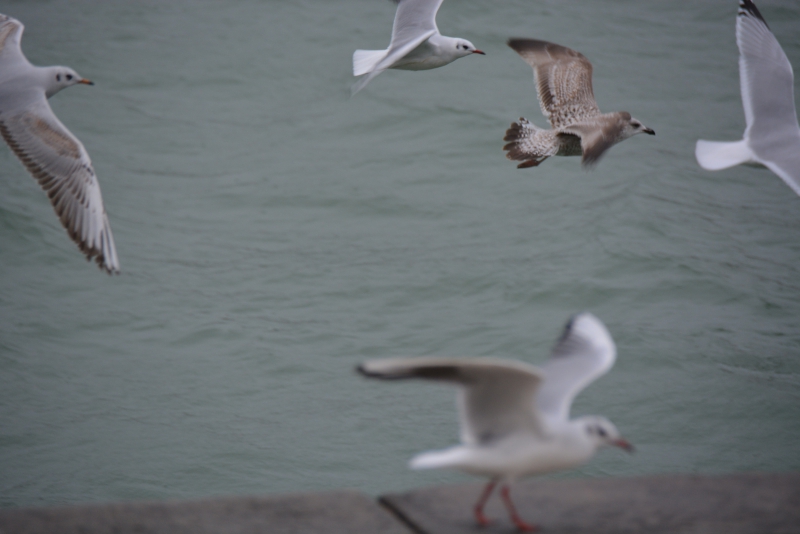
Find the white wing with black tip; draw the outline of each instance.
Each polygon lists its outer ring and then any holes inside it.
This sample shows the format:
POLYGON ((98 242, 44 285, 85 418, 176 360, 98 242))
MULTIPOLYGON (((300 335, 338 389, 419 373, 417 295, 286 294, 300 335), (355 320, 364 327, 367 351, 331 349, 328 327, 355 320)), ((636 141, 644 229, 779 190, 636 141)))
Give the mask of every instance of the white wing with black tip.
POLYGON ((451 383, 459 386, 458 402, 461 440, 465 445, 486 443, 515 433, 526 432, 542 435, 543 427, 536 410, 536 395, 542 380, 542 374, 536 367, 518 361, 483 358, 473 359, 439 358, 397 358, 366 361, 358 367, 358 371, 366 376, 384 379, 419 378, 451 383))
POLYGON ((590 313, 584 312, 573 317, 566 325, 552 352, 550 359, 540 367, 544 380, 536 398, 537 405, 546 417, 562 421, 568 421, 571 405, 575 397, 590 383, 610 370, 616 360, 616 347, 610 334, 602 322, 590 313))
POLYGON ((739 63, 741 92, 746 122, 744 137, 756 158, 786 182, 796 193, 800 195, 800 127, 795 106, 793 69, 784 51, 752 0, 741 0, 736 25, 737 44, 740 51, 739 63))

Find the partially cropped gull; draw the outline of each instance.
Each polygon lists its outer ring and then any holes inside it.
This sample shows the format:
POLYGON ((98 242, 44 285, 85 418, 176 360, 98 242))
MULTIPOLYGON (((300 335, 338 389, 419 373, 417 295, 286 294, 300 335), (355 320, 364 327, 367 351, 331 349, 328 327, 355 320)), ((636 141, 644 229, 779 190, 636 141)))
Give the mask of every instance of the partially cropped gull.
POLYGON ((800 128, 795 107, 793 72, 792 67, 785 53, 752 0, 740 0, 736 27, 736 39, 740 54, 739 61, 740 87, 746 123, 743 139, 733 142, 697 141, 695 155, 700 166, 707 170, 715 171, 741 164, 764 166, 780 177, 794 192, 800 195, 800 128))
POLYGON ((24 26, 14 18, 0 14, 0 134, 14 153, 45 191, 68 234, 88 259, 94 259, 99 266, 109 273, 119 273, 119 264, 111 230, 104 206, 98 181, 88 154, 83 145, 56 117, 46 100, 66 87, 78 84, 93 85, 90 81, 79 76, 73 69, 61 66, 39 67, 32 65, 22 53, 20 43, 24 26))
POLYGON ((444 66, 462 57, 473 54, 485 54, 465 39, 444 36, 440 34, 436 22, 436 14, 444 0, 395 0, 398 5, 394 20, 391 41, 387 50, 356 50, 353 56, 353 76, 365 76, 353 85, 351 93, 354 95, 368 84, 374 77, 388 69, 417 70, 426 70, 444 66))
POLYGON ((590 460, 599 449, 610 445, 633 451, 632 447, 609 420, 600 416, 586 416, 570 419, 570 407, 576 395, 588 385, 611 368, 616 358, 615 344, 603 323, 590 313, 580 313, 568 322, 548 361, 538 367, 518 361, 487 358, 465 359, 428 357, 418 358, 396 358, 365 361, 356 369, 365 376, 383 379, 419 378, 450 383, 458 387, 458 405, 461 443, 449 448, 421 453, 409 462, 412 469, 446 468, 490 478, 474 507, 475 518, 481 526, 489 523, 482 509, 497 484, 501 484, 501 496, 512 521, 519 530, 530 531, 537 529, 521 518, 510 497, 510 484, 518 478, 574 468, 590 460))

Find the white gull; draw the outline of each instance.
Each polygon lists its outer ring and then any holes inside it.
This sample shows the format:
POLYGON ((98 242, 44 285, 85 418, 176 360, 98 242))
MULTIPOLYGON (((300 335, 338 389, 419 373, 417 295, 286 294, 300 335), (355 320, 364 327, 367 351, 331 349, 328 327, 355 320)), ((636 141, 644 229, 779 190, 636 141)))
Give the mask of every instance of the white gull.
POLYGON ((447 358, 396 358, 366 361, 356 368, 365 376, 384 379, 420 378, 452 383, 458 386, 458 404, 461 444, 446 449, 420 453, 409 462, 412 469, 451 468, 490 479, 473 509, 479 525, 489 523, 483 512, 483 507, 497 484, 502 483, 501 495, 513 522, 519 530, 530 531, 536 528, 521 519, 511 500, 509 484, 517 478, 573 468, 590 460, 599 448, 610 444, 632 452, 632 446, 622 438, 614 425, 602 416, 586 416, 569 420, 571 403, 581 390, 612 367, 616 357, 615 344, 603 323, 590 313, 582 313, 573 317, 567 324, 548 361, 537 367, 519 361, 488 358, 465 359, 447 358))
POLYGON ((119 265, 113 238, 101 195, 100 188, 90 159, 83 145, 57 118, 46 100, 63 89, 76 84, 93 85, 70 68, 61 66, 37 67, 28 62, 21 50, 20 42, 24 27, 17 19, 0 14, 0 134, 27 169, 45 191, 68 234, 88 259, 94 258, 98 265, 109 273, 119 273, 119 265))
POLYGON ((795 107, 794 96, 793 70, 788 58, 752 0, 740 0, 736 28, 737 44, 740 52, 739 63, 741 93, 746 123, 743 139, 735 142, 717 142, 698 140, 695 153, 699 165, 705 169, 715 171, 741 164, 763 165, 781 178, 796 193, 800 196, 800 128, 795 107))
POLYGON ((390 46, 385 50, 356 50, 353 55, 353 76, 365 76, 353 85, 350 95, 354 95, 364 87, 376 76, 389 68, 407 70, 426 70, 444 66, 462 57, 472 54, 485 54, 465 39, 442 36, 439 32, 435 18, 443 0, 395 0, 398 5, 394 21, 390 46))

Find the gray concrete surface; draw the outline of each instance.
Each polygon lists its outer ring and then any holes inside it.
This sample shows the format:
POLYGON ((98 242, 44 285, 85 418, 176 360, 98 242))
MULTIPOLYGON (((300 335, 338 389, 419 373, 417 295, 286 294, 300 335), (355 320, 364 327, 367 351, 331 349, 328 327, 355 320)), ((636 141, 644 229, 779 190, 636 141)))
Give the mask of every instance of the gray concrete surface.
MULTIPOLYGON (((800 533, 800 474, 737 474, 720 476, 676 475, 621 479, 616 478, 553 480, 532 480, 513 485, 511 494, 523 519, 539 526, 542 534, 590 533, 753 534, 777 534, 800 533)), ((480 528, 474 522, 472 508, 484 484, 469 485, 437 487, 381 497, 381 501, 409 522, 419 534, 448 534, 478 532, 485 534, 516 532, 503 507, 499 495, 493 495, 485 512, 492 521, 490 527, 480 528)))
MULTIPOLYGON (((484 485, 472 484, 428 488, 380 497, 382 506, 368 496, 352 491, 346 491, 265 497, 235 497, 194 501, 113 503, 54 508, 0 509, 0 534, 256 534, 316 534, 446 534, 478 532, 488 534, 515 532, 497 495, 493 495, 486 510, 493 523, 482 529, 473 522, 472 507, 484 485)), ((540 526, 542 534, 668 533, 673 534, 800 534, 800 473, 784 474, 741 474, 717 476, 676 475, 621 479, 532 480, 514 485, 512 495, 523 518, 540 526)))
POLYGON ((411 534, 409 530, 372 499, 357 492, 341 491, 337 492, 269 497, 241 497, 181 502, 140 502, 53 508, 0 510, 0 533, 5 534, 254 534, 376 534, 411 534))

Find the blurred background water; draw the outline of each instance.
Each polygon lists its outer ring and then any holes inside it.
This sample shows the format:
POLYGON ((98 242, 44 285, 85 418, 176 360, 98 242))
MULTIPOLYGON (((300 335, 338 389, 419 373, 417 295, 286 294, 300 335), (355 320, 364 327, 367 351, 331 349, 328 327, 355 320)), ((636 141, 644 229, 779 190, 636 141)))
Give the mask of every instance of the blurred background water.
MULTIPOLYGON (((381 0, 71 1, 1 0, 0 10, 27 24, 22 47, 34 65, 69 64, 97 86, 71 88, 50 100, 59 117, 86 145, 99 177, 124 273, 110 278, 86 262, 61 227, 42 191, 3 144, 0 153, 0 507, 354 488, 374 494, 467 479, 460 474, 408 471, 406 462, 415 452, 450 445, 458 439, 451 388, 423 383, 374 383, 357 377, 352 368, 362 359, 410 355, 487 356, 543 361, 569 315, 588 308, 605 322, 619 345, 617 366, 578 398, 572 414, 606 414, 637 447, 635 456, 606 450, 587 466, 559 476, 624 476, 670 472, 784 471, 800 469, 800 198, 767 170, 739 167, 713 174, 699 169, 693 157, 695 139, 741 139, 744 120, 739 93, 734 0, 671 2, 551 0, 447 0, 437 18, 443 34, 467 38, 487 52, 429 72, 386 71, 351 101, 351 54, 388 45, 395 5, 381 0), (511 35, 551 40, 582 51, 595 64, 594 91, 602 111, 627 110, 658 132, 614 146, 593 172, 582 171, 579 158, 552 158, 536 169, 517 170, 502 152, 504 130, 520 115, 546 127, 535 97, 531 69, 504 43, 511 35)), ((800 65, 800 4, 790 0, 762 0, 758 5, 796 68, 800 65)))

